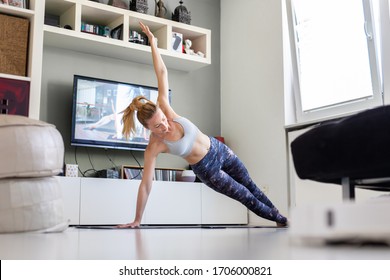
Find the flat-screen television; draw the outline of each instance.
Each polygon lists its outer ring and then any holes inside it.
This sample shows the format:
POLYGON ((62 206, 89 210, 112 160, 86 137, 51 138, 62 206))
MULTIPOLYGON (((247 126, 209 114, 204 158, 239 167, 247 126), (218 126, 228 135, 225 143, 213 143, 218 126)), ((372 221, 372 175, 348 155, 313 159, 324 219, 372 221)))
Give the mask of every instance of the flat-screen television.
POLYGON ((83 146, 116 149, 137 150, 144 151, 148 143, 150 132, 141 125, 135 117, 136 123, 136 131, 127 140, 122 134, 122 130, 123 126, 122 121, 123 111, 131 102, 134 97, 141 95, 156 103, 158 94, 158 89, 154 87, 136 84, 126 83, 103 79, 74 75, 73 86, 73 99, 72 120, 71 145, 76 146, 83 146))

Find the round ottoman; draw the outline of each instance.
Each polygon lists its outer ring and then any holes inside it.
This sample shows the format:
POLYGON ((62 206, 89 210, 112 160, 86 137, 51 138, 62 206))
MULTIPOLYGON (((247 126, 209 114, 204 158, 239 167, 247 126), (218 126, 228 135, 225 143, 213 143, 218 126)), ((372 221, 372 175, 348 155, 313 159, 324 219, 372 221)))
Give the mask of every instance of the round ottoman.
POLYGON ((0 233, 31 231, 61 231, 67 227, 63 212, 63 203, 59 181, 53 176, 62 172, 64 153, 64 146, 61 134, 53 125, 40 121, 21 116, 11 115, 0 115, 0 137, 1 141, 0 148, 0 233))
POLYGON ((57 227, 63 225, 65 221, 63 216, 63 204, 60 185, 56 177, 52 177, 12 179, 4 179, 0 180, 0 233, 42 230, 57 227))
POLYGON ((0 115, 0 137, 1 141, 0 148, 0 178, 29 177, 39 177, 57 175, 63 170, 64 146, 62 137, 58 130, 53 125, 40 121, 21 116, 11 115, 0 115))

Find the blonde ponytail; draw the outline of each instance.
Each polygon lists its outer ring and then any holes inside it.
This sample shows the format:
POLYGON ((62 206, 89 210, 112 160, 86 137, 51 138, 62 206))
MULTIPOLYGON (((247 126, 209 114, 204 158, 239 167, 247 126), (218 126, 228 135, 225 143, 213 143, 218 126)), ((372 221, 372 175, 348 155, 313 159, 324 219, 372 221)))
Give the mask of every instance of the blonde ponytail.
POLYGON ((122 123, 123 121, 123 128, 122 133, 127 140, 133 132, 135 134, 135 123, 134 118, 136 112, 137 118, 140 123, 146 128, 148 128, 147 125, 148 120, 153 116, 157 109, 157 105, 143 96, 136 96, 129 105, 123 112, 122 123))

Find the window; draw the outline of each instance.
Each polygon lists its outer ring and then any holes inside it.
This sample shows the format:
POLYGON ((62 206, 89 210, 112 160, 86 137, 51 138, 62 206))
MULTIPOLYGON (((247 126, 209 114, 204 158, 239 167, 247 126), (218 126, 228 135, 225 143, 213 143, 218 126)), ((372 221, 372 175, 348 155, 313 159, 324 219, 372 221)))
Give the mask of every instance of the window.
POLYGON ((297 122, 316 120, 381 105, 383 104, 381 81, 378 64, 378 56, 379 52, 376 47, 380 45, 376 41, 378 37, 376 26, 377 14, 374 10, 378 4, 378 0, 291 0, 294 46, 295 50, 294 77, 294 85, 297 122))

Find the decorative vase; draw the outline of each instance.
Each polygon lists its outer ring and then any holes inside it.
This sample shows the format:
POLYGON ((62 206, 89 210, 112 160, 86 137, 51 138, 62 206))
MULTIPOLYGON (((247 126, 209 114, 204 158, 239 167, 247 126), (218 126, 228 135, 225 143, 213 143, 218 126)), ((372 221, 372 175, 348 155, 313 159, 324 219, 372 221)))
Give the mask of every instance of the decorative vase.
POLYGON ((130 3, 130 10, 142 13, 147 14, 148 10, 148 1, 146 0, 132 0, 130 3))
POLYGON ((180 5, 176 7, 174 13, 172 13, 172 20, 183 23, 190 24, 191 22, 191 14, 187 9, 186 7, 182 5, 183 3, 183 1, 179 1, 180 5))

